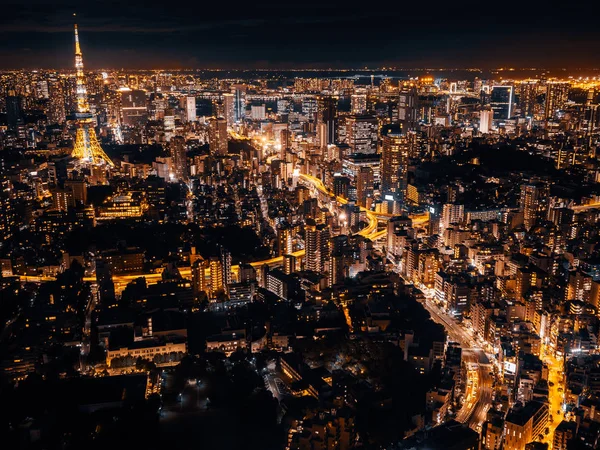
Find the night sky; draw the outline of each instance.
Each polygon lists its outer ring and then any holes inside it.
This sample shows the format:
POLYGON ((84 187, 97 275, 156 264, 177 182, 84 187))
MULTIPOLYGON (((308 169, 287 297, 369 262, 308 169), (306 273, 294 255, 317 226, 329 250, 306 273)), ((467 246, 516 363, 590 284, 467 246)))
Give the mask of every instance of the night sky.
POLYGON ((527 2, 451 1, 432 0, 424 2, 381 1, 339 2, 306 0, 288 1, 197 1, 192 2, 139 0, 74 2, 69 0, 43 1, 3 0, 0 12, 0 68, 64 68, 72 66, 72 13, 77 11, 85 65, 90 68, 346 68, 387 66, 408 67, 476 67, 491 68, 505 66, 530 67, 600 67, 600 30, 592 1, 570 1, 562 8, 554 8, 551 2, 535 0, 527 2))

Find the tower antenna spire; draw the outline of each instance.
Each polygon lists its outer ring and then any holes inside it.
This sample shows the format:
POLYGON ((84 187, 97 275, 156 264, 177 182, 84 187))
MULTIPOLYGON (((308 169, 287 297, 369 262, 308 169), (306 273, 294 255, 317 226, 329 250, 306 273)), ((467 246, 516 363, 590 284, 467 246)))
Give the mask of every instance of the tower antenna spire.
MULTIPOLYGON (((90 110, 88 101, 82 54, 79 40, 78 27, 75 22, 74 26, 75 50, 76 88, 77 112, 76 110, 77 127, 75 143, 72 154, 82 165, 100 165, 105 164, 113 167, 114 165, 110 159, 102 149, 97 138, 93 124, 93 116, 90 110)), ((72 15, 76 18, 76 13, 72 15)))

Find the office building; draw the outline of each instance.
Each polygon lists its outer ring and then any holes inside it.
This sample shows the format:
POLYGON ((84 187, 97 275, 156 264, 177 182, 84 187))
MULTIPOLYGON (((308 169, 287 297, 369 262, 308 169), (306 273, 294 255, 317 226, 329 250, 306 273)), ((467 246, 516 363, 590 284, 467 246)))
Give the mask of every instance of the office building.
POLYGON ((326 145, 335 143, 336 137, 337 107, 337 100, 335 97, 327 96, 322 96, 317 99, 317 124, 322 126, 322 142, 326 145))
POLYGON ((378 123, 376 117, 367 115, 354 115, 346 117, 346 142, 349 147, 349 153, 354 154, 373 154, 377 152, 378 123))
POLYGON ((263 120, 266 119, 266 108, 265 104, 261 104, 263 105, 252 105, 251 108, 251 119, 257 121, 263 120))
POLYGON ((146 91, 141 90, 121 89, 121 123, 125 126, 133 126, 142 124, 147 119, 148 115, 146 91))
POLYGON ((398 120, 402 131, 405 133, 416 130, 418 121, 418 94, 416 86, 408 86, 406 87, 402 87, 399 95, 398 108, 398 120))
POLYGON ((479 130, 481 134, 485 134, 490 133, 492 129, 493 115, 493 111, 487 109, 480 111, 480 121, 479 130))
POLYGON ((243 121, 245 117, 245 100, 244 95, 245 93, 241 86, 235 88, 233 95, 234 95, 234 122, 238 123, 243 121))
POLYGON ((568 97, 570 86, 570 82, 548 82, 546 86, 545 111, 545 119, 551 119, 555 117, 556 112, 562 109, 568 101, 568 97))
POLYGON ((494 120, 499 120, 501 121, 510 119, 513 114, 513 86, 504 85, 500 86, 493 86, 490 99, 490 105, 492 109, 494 120))
POLYGON ((537 441, 542 439, 546 428, 548 424, 549 414, 548 405, 537 401, 530 401, 525 405, 517 404, 510 410, 506 417, 504 425, 504 442, 503 449, 508 450, 525 450, 525 446, 532 441, 537 441))
POLYGON ((212 117, 209 121, 209 147, 211 155, 222 156, 226 155, 228 152, 228 147, 227 122, 225 118, 221 117, 212 117))
POLYGON ((192 96, 189 96, 185 97, 185 117, 187 122, 192 122, 196 121, 196 98, 192 96))
POLYGON ((23 104, 22 97, 13 95, 10 95, 5 98, 6 104, 6 118, 9 130, 13 131, 17 131, 18 127, 23 125, 24 121, 23 104))

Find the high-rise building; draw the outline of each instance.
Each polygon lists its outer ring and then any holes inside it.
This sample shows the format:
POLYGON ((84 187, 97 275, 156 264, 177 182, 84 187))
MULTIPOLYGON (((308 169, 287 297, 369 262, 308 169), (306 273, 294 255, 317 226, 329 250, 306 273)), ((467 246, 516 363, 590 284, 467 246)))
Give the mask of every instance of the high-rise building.
POLYGON ((212 117, 209 121, 209 148, 212 155, 222 156, 228 154, 227 127, 227 123, 225 118, 220 117, 218 118, 212 117))
POLYGON ((322 96, 317 99, 317 124, 324 125, 324 131, 323 129, 324 138, 323 140, 325 144, 333 144, 336 139, 337 103, 337 98, 330 96, 322 96))
POLYGON ((264 120, 266 117, 266 107, 265 103, 260 105, 252 105, 251 108, 251 116, 252 120, 257 120, 255 121, 264 120))
POLYGON ((174 135, 175 131, 175 111, 171 108, 167 108, 164 112, 163 123, 165 134, 165 138, 168 143, 174 135))
POLYGON ((513 86, 505 85, 493 86, 490 99, 490 104, 493 111, 493 116, 494 120, 506 120, 512 117, 513 111, 513 86))
POLYGON ((76 78, 76 89, 77 109, 75 114, 77 121, 77 128, 75 141, 72 156, 82 164, 98 165, 103 164, 113 166, 112 162, 102 149, 99 143, 93 126, 94 120, 88 102, 83 63, 82 53, 80 48, 77 24, 74 28, 75 36, 75 56, 76 78))
POLYGON ((464 219, 464 205, 460 204, 444 204, 442 211, 441 219, 441 223, 440 225, 444 228, 448 228, 452 224, 460 224, 464 219))
POLYGON ((321 273, 327 270, 329 266, 329 241, 330 237, 329 228, 324 224, 317 225, 313 219, 307 219, 305 229, 306 269, 314 272, 321 273))
POLYGON ((480 133, 485 134, 489 133, 491 130, 493 118, 493 112, 490 110, 485 109, 480 111, 480 124, 479 129, 480 133))
POLYGON ((377 149, 378 123, 376 117, 367 115, 354 115, 346 117, 346 142, 350 149, 350 154, 372 154, 376 153, 377 149))
POLYGON ((123 125, 130 126, 138 125, 145 121, 148 115, 147 101, 146 92, 142 90, 123 89, 121 92, 121 112, 123 125))
POLYGON ((523 219, 526 229, 531 228, 539 218, 543 217, 546 207, 547 187, 542 184, 536 183, 538 184, 527 184, 521 186, 520 201, 519 203, 520 209, 523 213, 523 219))
POLYGON ((192 282, 192 288, 195 296, 197 297, 203 292, 207 292, 208 288, 205 275, 205 271, 208 266, 208 262, 201 257, 197 257, 197 259, 191 264, 192 282))
POLYGON ((48 84, 49 90, 49 98, 47 114, 49 124, 61 124, 65 122, 66 118, 65 97, 63 84, 60 79, 50 79, 48 84))
POLYGON ((223 96, 224 116, 226 120, 228 128, 232 128, 235 123, 235 98, 234 94, 229 93, 225 93, 223 96))
POLYGON ((553 118, 556 112, 564 107, 567 101, 570 87, 570 83, 566 82, 548 82, 546 86, 545 111, 545 118, 553 118))
POLYGON ((365 114, 367 107, 367 98, 366 94, 353 94, 351 97, 351 113, 356 115, 360 115, 365 114))
POLYGON ((173 172, 173 176, 175 180, 179 180, 186 181, 188 178, 188 169, 185 140, 182 136, 174 136, 169 143, 173 172))
POLYGON ((211 257, 208 264, 209 268, 209 293, 211 298, 215 298, 219 292, 224 290, 224 286, 223 282, 224 278, 223 268, 221 260, 219 257, 211 257))
POLYGON ((245 117, 245 107, 244 92, 240 87, 236 87, 234 91, 234 118, 235 122, 242 122, 245 117))
POLYGON ((374 174, 372 168, 368 167, 361 167, 356 176, 356 195, 357 203, 365 208, 370 209, 373 200, 374 194, 374 174))
POLYGON ((187 96, 185 99, 185 115, 187 122, 192 122, 196 121, 196 98, 192 96, 187 96))
POLYGON ((401 88, 399 96, 398 109, 398 118, 402 131, 405 133, 416 130, 418 118, 417 116, 418 112, 418 93, 415 85, 401 88))
POLYGON ((331 255, 329 262, 328 275, 328 285, 333 286, 342 282, 348 275, 348 267, 346 263, 346 258, 340 253, 336 253, 331 255))
POLYGON ((317 102, 316 98, 312 97, 305 97, 302 101, 302 114, 310 121, 314 121, 316 116, 317 108, 317 102))
POLYGON ((538 88, 539 86, 537 80, 529 80, 518 83, 517 90, 518 104, 522 117, 533 117, 536 112, 536 108, 538 93, 538 88))
POLYGON ((82 179, 68 179, 64 183, 65 190, 70 191, 72 195, 73 201, 75 205, 83 205, 87 204, 87 183, 82 179))
POLYGON ((286 223, 285 223, 278 226, 277 231, 277 250, 278 256, 282 256, 293 252, 293 227, 286 223))
POLYGON ((335 176, 332 183, 333 187, 333 191, 336 196, 342 197, 347 199, 349 194, 350 184, 350 178, 343 176, 335 176))
POLYGON ((146 178, 145 183, 146 197, 149 208, 147 214, 154 219, 163 220, 164 218, 166 206, 166 184, 164 179, 155 175, 151 175, 146 178))
POLYGON ((407 134, 395 131, 391 131, 382 137, 382 153, 380 173, 381 173, 381 192, 384 199, 392 201, 404 202, 406 198, 406 192, 408 184, 408 167, 411 144, 413 133, 407 134))
POLYGON ((6 110, 7 122, 9 130, 13 131, 17 131, 18 127, 23 125, 23 120, 24 116, 23 111, 23 101, 22 97, 14 95, 10 95, 5 98, 6 104, 6 110))

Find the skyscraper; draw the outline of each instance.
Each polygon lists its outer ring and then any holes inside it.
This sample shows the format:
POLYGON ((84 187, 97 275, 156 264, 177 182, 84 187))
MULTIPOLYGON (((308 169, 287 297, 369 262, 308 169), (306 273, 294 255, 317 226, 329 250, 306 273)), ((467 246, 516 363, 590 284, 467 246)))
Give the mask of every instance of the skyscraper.
POLYGON ((518 103, 521 114, 521 116, 526 117, 533 117, 536 111, 536 107, 538 92, 538 84, 537 80, 528 80, 522 82, 518 84, 518 103))
POLYGON ((10 95, 6 97, 6 112, 8 128, 12 131, 16 131, 19 126, 23 124, 23 114, 22 97, 14 95, 10 95))
POLYGON ((520 199, 519 205, 522 212, 523 210, 523 218, 525 227, 529 230, 534 225, 538 218, 541 218, 546 208, 546 198, 548 191, 546 186, 538 183, 539 184, 527 184, 521 186, 520 199))
POLYGON ((413 133, 406 134, 396 131, 391 131, 382 137, 381 180, 381 190, 383 199, 404 202, 406 198, 406 192, 408 184, 408 165, 411 146, 411 140, 413 133))
POLYGON ((232 128, 235 123, 235 99, 234 94, 228 93, 223 94, 224 116, 226 120, 228 128, 232 128))
POLYGON ((170 150, 170 154, 172 162, 173 170, 173 174, 175 179, 185 181, 188 179, 188 171, 187 158, 185 144, 185 139, 181 136, 176 136, 171 139, 169 144, 170 150))
POLYGON ((185 110, 186 120, 189 122, 194 122, 196 119, 196 98, 192 96, 187 96, 185 102, 185 106, 186 106, 185 110))
POLYGON ((548 82, 546 88, 545 111, 545 118, 553 118, 557 110, 562 109, 568 100, 568 95, 570 87, 570 83, 566 82, 548 82))
POLYGON ((234 93, 234 118, 235 122, 242 122, 245 116, 245 104, 243 95, 243 91, 240 87, 236 87, 234 93))
POLYGON ((142 123, 147 117, 147 112, 148 114, 146 92, 142 90, 123 89, 121 92, 121 111, 123 124, 129 126, 134 126, 142 123))
POLYGON ((480 111, 480 122, 479 129, 480 133, 485 134, 489 133, 490 132, 492 123, 493 115, 492 111, 485 109, 480 111))
POLYGON ((225 118, 221 117, 212 117, 209 121, 209 144, 210 154, 221 156, 228 154, 227 127, 227 123, 225 118))
POLYGON ((63 84, 60 79, 51 79, 48 84, 49 90, 49 98, 47 114, 49 124, 62 124, 66 119, 65 100, 65 96, 63 84))
POLYGON ((321 124, 325 126, 323 128, 324 134, 324 138, 323 140, 325 144, 334 144, 336 137, 337 102, 337 99, 331 96, 320 96, 317 101, 317 124, 321 124))
POLYGON ((278 256, 282 256, 293 252, 293 228, 288 224, 285 223, 278 226, 277 231, 277 250, 278 256))
POLYGON ((75 143, 72 154, 72 156, 82 164, 88 164, 95 165, 106 164, 113 167, 112 162, 102 149, 99 143, 93 126, 94 120, 88 104, 82 54, 80 47, 77 25, 74 25, 75 41, 76 90, 77 108, 75 115, 77 120, 77 127, 75 143))
POLYGON ((504 85, 493 87, 490 99, 490 104, 493 111, 493 116, 494 120, 506 120, 512 117, 513 109, 513 86, 504 85))
POLYGON ((366 113, 367 103, 367 98, 366 94, 353 94, 351 97, 351 113, 359 115, 366 113))
POLYGON ((350 153, 355 154, 371 154, 376 153, 377 147, 378 123, 376 117, 367 115, 353 115, 346 118, 346 142, 350 148, 350 153))
POLYGON ((209 293, 211 298, 215 298, 217 294, 224 289, 224 283, 223 285, 224 276, 222 263, 220 258, 215 256, 210 258, 209 263, 209 277, 210 281, 209 288, 209 293))
POLYGON ((410 131, 415 131, 417 126, 418 98, 418 93, 415 85, 412 86, 401 88, 398 105, 398 117, 399 123, 403 132, 406 133, 410 131))
POLYGON ((322 224, 317 225, 313 219, 307 219, 305 229, 306 269, 314 272, 321 273, 327 270, 329 266, 329 241, 330 235, 328 227, 326 225, 322 224))

